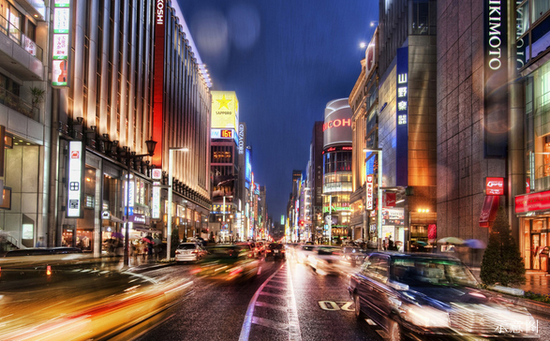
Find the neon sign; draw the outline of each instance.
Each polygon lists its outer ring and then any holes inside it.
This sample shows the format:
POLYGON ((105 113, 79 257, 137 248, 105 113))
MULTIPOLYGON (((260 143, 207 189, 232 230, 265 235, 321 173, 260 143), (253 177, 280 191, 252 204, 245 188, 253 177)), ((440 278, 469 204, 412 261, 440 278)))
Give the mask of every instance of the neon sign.
POLYGON ((486 195, 504 195, 504 178, 500 177, 487 177, 486 180, 486 195))
POLYGON ((337 119, 329 121, 323 124, 323 131, 333 128, 342 127, 346 126, 351 127, 351 118, 349 119, 337 119))
POLYGON ((373 210, 373 176, 374 175, 371 174, 367 175, 366 184, 366 209, 369 210, 373 210))

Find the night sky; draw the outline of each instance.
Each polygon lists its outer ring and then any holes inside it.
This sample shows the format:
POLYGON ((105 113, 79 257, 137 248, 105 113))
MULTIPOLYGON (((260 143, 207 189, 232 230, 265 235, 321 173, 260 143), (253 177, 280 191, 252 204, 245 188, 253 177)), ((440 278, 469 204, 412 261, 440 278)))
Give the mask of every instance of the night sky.
POLYGON ((364 51, 359 46, 360 41, 369 42, 375 29, 369 24, 378 19, 378 0, 262 0, 250 1, 228 0, 178 0, 181 9, 203 62, 209 70, 213 85, 212 90, 236 91, 239 102, 240 121, 247 124, 247 145, 252 146, 252 169, 257 183, 266 186, 269 213, 276 223, 285 212, 291 190, 292 172, 295 168, 304 171, 307 165, 314 121, 323 121, 325 104, 334 99, 348 97, 361 71, 360 61, 364 56, 364 51))

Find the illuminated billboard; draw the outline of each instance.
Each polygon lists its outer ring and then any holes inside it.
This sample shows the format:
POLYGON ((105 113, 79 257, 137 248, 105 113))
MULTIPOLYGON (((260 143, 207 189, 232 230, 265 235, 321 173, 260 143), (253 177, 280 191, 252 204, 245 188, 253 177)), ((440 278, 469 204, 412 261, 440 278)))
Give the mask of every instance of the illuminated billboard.
POLYGON ((352 144, 352 131, 351 124, 352 112, 348 102, 348 98, 341 98, 343 99, 334 100, 328 103, 325 109, 325 117, 323 125, 324 148, 337 144, 352 144))
POLYGON ((53 43, 52 50, 52 81, 51 85, 54 87, 67 87, 69 84, 69 60, 70 42, 71 12, 71 0, 55 0, 53 3, 53 35, 52 39, 53 43))
POLYGON ((239 113, 238 100, 235 91, 212 91, 212 117, 211 128, 218 128, 222 129, 231 128, 237 131, 239 120, 239 113))

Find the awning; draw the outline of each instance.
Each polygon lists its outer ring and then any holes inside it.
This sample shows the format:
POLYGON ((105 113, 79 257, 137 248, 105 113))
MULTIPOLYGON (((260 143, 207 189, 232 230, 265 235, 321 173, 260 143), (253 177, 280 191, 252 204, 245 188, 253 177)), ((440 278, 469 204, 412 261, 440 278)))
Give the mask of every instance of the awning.
POLYGON ((481 213, 479 221, 479 227, 490 227, 490 224, 495 220, 497 211, 499 206, 499 196, 486 196, 484 202, 481 213))

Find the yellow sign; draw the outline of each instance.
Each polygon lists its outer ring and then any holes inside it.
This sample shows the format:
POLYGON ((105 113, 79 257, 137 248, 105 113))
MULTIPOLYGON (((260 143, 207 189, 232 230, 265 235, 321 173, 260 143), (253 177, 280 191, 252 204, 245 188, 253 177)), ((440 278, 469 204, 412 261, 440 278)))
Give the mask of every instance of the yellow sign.
POLYGON ((212 91, 212 119, 211 128, 232 128, 236 130, 239 122, 238 113, 238 102, 236 94, 234 91, 212 91))

